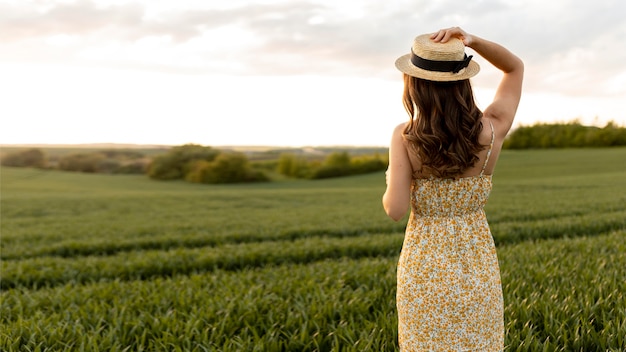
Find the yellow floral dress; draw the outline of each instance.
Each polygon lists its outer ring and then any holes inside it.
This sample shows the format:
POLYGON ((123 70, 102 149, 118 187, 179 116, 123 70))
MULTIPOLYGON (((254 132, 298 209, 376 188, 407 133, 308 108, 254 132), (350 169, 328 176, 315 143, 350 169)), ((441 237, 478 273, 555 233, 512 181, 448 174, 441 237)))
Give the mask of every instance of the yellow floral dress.
POLYGON ((428 178, 413 180, 411 195, 411 212, 398 265, 397 278, 397 305, 399 325, 398 336, 401 351, 502 351, 504 336, 502 288, 496 251, 487 220, 483 208, 487 201, 492 187, 491 175, 484 174, 493 144, 493 129, 492 125, 492 140, 480 175, 455 179, 428 178))

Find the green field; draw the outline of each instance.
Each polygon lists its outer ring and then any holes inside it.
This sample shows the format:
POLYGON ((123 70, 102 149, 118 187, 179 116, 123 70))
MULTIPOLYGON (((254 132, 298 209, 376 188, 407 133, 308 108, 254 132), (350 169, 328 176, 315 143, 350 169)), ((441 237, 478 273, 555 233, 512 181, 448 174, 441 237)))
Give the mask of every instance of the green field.
MULTIPOLYGON (((1 168, 1 238, 0 351, 396 351, 395 267, 401 247, 405 221, 394 223, 385 216, 380 200, 385 187, 384 173, 316 181, 284 181, 261 184, 217 186, 153 181, 144 176, 83 174, 29 169, 1 168)), ((626 351, 626 148, 525 151, 503 151, 494 179, 494 189, 486 210, 498 249, 505 301, 506 351, 626 351)))

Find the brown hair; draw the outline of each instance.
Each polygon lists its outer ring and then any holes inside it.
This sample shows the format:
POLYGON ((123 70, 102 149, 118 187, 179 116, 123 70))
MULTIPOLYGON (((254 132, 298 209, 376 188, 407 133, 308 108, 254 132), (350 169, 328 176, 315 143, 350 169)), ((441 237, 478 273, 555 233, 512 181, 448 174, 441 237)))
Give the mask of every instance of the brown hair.
POLYGON ((404 74, 404 85, 403 104, 410 118, 404 132, 404 136, 412 151, 416 153, 421 163, 420 169, 415 171, 422 174, 445 178, 452 178, 458 176, 471 167, 479 160, 477 153, 486 147, 478 142, 478 138, 482 129, 481 117, 482 113, 476 105, 471 85, 468 79, 458 81, 444 82, 429 81, 404 74))

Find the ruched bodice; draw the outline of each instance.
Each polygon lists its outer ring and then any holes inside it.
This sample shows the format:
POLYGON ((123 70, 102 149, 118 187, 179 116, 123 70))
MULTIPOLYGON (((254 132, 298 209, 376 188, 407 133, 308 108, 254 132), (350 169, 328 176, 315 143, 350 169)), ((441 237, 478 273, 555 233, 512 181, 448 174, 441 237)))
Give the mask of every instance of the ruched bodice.
POLYGON ((444 179, 438 178, 416 179, 413 182, 411 192, 411 207, 415 215, 420 216, 429 216, 442 217, 461 216, 477 212, 482 211, 487 202, 492 186, 491 175, 480 175, 478 176, 467 177, 456 179, 444 179))

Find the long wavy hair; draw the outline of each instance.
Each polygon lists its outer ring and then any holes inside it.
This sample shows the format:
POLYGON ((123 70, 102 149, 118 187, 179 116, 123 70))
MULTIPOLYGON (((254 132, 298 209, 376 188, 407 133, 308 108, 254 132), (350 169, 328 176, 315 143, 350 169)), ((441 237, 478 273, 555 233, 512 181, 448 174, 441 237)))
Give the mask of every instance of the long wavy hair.
POLYGON ((476 105, 471 85, 469 79, 449 82, 438 82, 425 80, 404 74, 404 85, 403 104, 410 118, 404 132, 404 137, 408 142, 411 150, 416 153, 421 163, 420 169, 415 171, 420 174, 444 178, 453 178, 459 176, 468 169, 474 166, 479 159, 477 154, 487 146, 479 143, 478 139, 482 128, 481 118, 483 114, 476 105))

